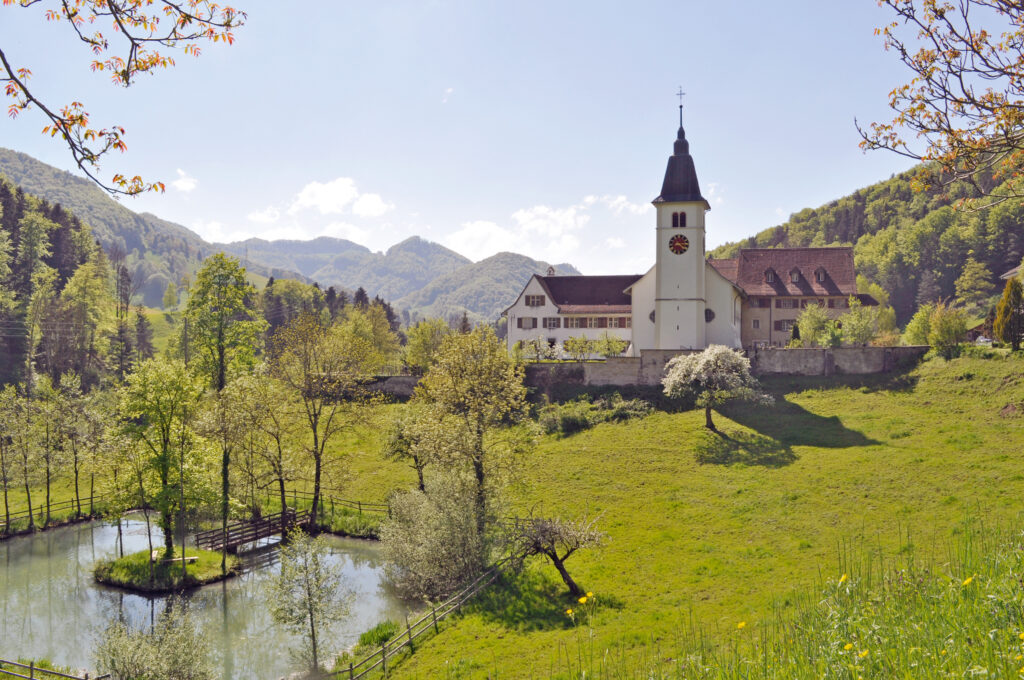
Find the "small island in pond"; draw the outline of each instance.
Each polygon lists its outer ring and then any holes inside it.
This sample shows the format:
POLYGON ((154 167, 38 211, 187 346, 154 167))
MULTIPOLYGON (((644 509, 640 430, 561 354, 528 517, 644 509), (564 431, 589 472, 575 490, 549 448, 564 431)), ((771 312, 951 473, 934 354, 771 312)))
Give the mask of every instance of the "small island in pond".
POLYGON ((142 551, 111 560, 102 560, 94 567, 94 576, 99 583, 149 593, 161 593, 174 592, 223 580, 238 573, 239 563, 237 556, 227 554, 226 573, 221 570, 221 552, 188 548, 185 554, 185 568, 183 574, 181 553, 177 553, 169 560, 164 550, 142 551))

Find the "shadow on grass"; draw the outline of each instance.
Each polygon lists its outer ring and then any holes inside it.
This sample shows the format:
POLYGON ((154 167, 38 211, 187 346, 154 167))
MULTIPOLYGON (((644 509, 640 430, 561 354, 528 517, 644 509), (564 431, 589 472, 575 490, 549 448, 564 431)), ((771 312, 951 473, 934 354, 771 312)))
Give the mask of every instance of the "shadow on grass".
POLYGON ((798 458, 790 447, 778 441, 756 433, 738 431, 728 432, 706 432, 701 441, 697 443, 695 457, 698 463, 723 465, 736 464, 769 467, 782 467, 792 463, 798 458))
POLYGON ((505 574, 492 586, 482 591, 465 609, 466 613, 475 613, 487 620, 518 631, 532 631, 551 630, 572 627, 572 622, 565 613, 570 597, 566 588, 562 582, 540 570, 527 569, 517 574, 505 574))
POLYGON ((918 383, 919 376, 910 372, 914 366, 909 366, 890 373, 849 375, 837 374, 826 377, 820 376, 759 376, 759 379, 766 389, 776 395, 805 390, 826 390, 844 388, 860 390, 865 393, 884 392, 903 392, 912 391, 918 383))
POLYGON ((720 409, 721 413, 732 420, 774 441, 780 446, 787 448, 795 446, 811 446, 823 448, 842 448, 873 445, 881 443, 866 436, 861 432, 845 427, 838 416, 821 416, 785 399, 785 395, 775 394, 776 402, 770 406, 757 405, 746 402, 731 403, 720 409))

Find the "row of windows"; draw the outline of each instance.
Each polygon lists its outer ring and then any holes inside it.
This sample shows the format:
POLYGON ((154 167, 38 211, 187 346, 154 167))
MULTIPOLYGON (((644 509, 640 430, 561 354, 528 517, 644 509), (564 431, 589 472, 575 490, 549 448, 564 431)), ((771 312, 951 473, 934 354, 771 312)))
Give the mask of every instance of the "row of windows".
MULTIPOLYGON (((826 270, 820 267, 815 270, 815 280, 820 283, 824 283, 828 277, 826 270)), ((799 268, 793 268, 790 272, 790 280, 794 283, 799 283, 803 277, 799 268)), ((776 279, 776 272, 772 269, 765 270, 765 281, 768 283, 774 283, 776 279)))
MULTIPOLYGON (((631 328, 631 316, 601 317, 585 317, 575 316, 564 318, 564 327, 568 329, 603 328, 631 328)), ((516 321, 517 328, 529 330, 538 328, 538 317, 518 317, 516 321)), ((561 328, 563 319, 559 317, 545 317, 541 319, 541 326, 546 329, 554 329, 561 328)))
MULTIPOLYGON (((811 305, 817 304, 817 305, 830 308, 849 308, 849 299, 845 298, 831 298, 827 299, 817 298, 775 298, 775 308, 780 309, 803 309, 811 305)), ((766 297, 752 299, 751 306, 757 308, 767 308, 771 307, 772 298, 766 297)))

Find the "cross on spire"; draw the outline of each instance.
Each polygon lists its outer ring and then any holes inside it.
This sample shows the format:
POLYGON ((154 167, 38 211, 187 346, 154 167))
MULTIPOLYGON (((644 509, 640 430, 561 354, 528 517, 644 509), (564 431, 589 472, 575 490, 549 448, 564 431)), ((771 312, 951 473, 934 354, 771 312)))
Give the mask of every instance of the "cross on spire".
POLYGON ((680 127, 684 126, 683 125, 682 110, 683 112, 683 97, 686 93, 682 89, 680 85, 678 92, 676 94, 679 98, 679 109, 680 127))

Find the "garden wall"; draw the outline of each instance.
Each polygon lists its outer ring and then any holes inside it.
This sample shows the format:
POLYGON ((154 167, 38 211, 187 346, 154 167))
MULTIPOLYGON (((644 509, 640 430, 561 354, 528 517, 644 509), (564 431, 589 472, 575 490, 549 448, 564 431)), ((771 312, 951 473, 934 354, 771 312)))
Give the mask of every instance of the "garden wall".
POLYGON ((889 372, 913 365, 929 350, 929 346, 883 347, 870 347, 828 348, 801 348, 793 349, 773 348, 756 350, 749 353, 752 370, 755 374, 816 375, 827 376, 835 374, 873 374, 889 372))

